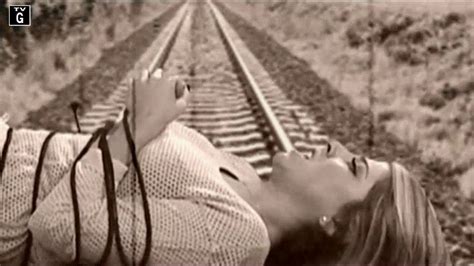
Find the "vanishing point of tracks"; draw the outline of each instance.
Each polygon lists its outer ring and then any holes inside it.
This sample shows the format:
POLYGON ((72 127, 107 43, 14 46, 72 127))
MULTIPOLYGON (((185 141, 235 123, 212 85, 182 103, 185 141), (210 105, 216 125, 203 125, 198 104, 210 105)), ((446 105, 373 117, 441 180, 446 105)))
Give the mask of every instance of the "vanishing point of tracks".
MULTIPOLYGON (((271 156, 277 150, 287 151, 295 148, 304 153, 308 153, 316 146, 326 142, 327 137, 320 133, 313 120, 306 115, 305 107, 295 104, 286 98, 254 56, 250 52, 213 3, 187 3, 176 13, 176 17, 170 21, 162 35, 161 45, 147 69, 151 71, 161 68, 170 75, 177 76, 187 81, 192 87, 191 99, 187 113, 178 118, 180 122, 201 132, 219 148, 243 157, 253 165, 259 175, 263 177, 271 172, 271 156)), ((105 102, 96 105, 79 120, 83 131, 90 132, 101 125, 104 121, 118 115, 119 104, 123 103, 128 87, 120 86, 105 102)))

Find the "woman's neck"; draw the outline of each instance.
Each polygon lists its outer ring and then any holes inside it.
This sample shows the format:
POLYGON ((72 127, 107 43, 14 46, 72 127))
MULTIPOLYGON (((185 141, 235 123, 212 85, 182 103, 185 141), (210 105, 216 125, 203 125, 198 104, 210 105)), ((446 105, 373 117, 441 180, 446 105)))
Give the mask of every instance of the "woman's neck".
POLYGON ((270 240, 273 245, 279 241, 284 234, 284 233, 293 229, 298 226, 298 209, 294 207, 293 201, 291 197, 270 180, 265 181, 247 183, 245 179, 237 180, 229 176, 225 172, 221 172, 224 179, 239 196, 244 200, 257 212, 264 222, 268 232, 270 240))
POLYGON ((293 206, 291 197, 277 186, 270 181, 264 181, 258 190, 259 191, 253 191, 254 196, 249 203, 256 211, 260 215, 266 226, 268 231, 270 240, 273 245, 280 241, 284 234, 296 227, 298 223, 297 214, 298 210, 293 206))
POLYGON ((230 186, 234 192, 235 192, 253 208, 257 212, 264 222, 268 232, 271 243, 278 241, 281 235, 281 227, 278 223, 279 219, 274 216, 274 209, 278 208, 279 201, 277 196, 278 192, 265 182, 259 182, 258 185, 254 184, 247 184, 245 179, 237 180, 229 175, 224 171, 220 171, 223 178, 230 186), (273 202, 276 204, 271 204, 273 202))

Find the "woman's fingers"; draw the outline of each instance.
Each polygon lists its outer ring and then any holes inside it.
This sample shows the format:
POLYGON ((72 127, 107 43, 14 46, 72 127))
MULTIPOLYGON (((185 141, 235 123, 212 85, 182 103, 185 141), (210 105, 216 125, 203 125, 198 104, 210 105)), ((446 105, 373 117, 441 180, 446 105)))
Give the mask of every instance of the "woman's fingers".
POLYGON ((152 77, 157 79, 161 79, 163 76, 163 72, 161 68, 159 68, 153 72, 152 77))
POLYGON ((130 78, 127 83, 126 86, 127 86, 127 90, 124 103, 126 108, 127 108, 130 110, 132 106, 132 97, 134 86, 137 84, 133 84, 136 82, 136 79, 132 78, 130 78))
POLYGON ((187 91, 188 86, 185 81, 180 80, 176 80, 175 83, 175 95, 176 99, 180 99, 184 94, 186 90, 187 91))
POLYGON ((143 83, 145 78, 145 82, 149 74, 148 74, 146 69, 139 71, 132 73, 131 77, 128 81, 127 86, 128 86, 128 90, 125 101, 125 105, 131 112, 133 101, 133 99, 136 95, 136 91, 135 91, 140 82, 143 83))
POLYGON ((171 116, 175 117, 175 114, 181 114, 186 108, 189 96, 189 86, 183 81, 179 79, 171 79, 160 69, 158 69, 152 73, 150 73, 146 70, 142 70, 140 79, 134 81, 135 85, 131 87, 136 91, 130 91, 129 99, 127 106, 131 110, 133 99, 135 99, 136 107, 147 113, 152 112, 162 113, 161 116, 166 116, 166 113, 171 116))
POLYGON ((146 69, 144 70, 143 70, 141 74, 140 81, 144 83, 150 79, 150 72, 146 69))
POLYGON ((132 74, 132 78, 130 79, 134 79, 136 83, 136 81, 141 81, 139 82, 145 83, 153 77, 153 78, 160 79, 164 77, 163 70, 160 68, 159 68, 152 72, 151 73, 148 69, 144 69, 140 71, 137 72, 139 73, 132 74))

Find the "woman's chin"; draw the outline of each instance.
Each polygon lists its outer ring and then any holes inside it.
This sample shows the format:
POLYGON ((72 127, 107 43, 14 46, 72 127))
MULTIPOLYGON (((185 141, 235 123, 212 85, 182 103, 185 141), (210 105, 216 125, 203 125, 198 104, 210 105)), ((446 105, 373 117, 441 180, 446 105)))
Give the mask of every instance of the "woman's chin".
POLYGON ((272 170, 270 174, 269 175, 269 179, 273 179, 276 177, 281 176, 282 173, 284 168, 283 166, 285 161, 289 158, 287 158, 288 154, 287 153, 279 152, 275 154, 272 160, 272 170))
POLYGON ((281 165, 284 161, 288 159, 288 153, 282 152, 278 152, 273 156, 272 161, 272 167, 274 168, 276 166, 281 165))

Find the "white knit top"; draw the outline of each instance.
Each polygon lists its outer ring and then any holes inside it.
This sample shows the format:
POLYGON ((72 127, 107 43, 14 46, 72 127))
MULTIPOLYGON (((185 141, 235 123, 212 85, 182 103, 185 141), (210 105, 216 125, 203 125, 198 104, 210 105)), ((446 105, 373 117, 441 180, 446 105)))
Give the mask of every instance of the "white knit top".
MULTIPOLYGON (((153 232, 152 247, 149 265, 262 265, 268 253, 270 244, 266 228, 260 217, 243 199, 238 196, 222 178, 218 168, 225 167, 237 176, 256 174, 245 161, 217 150, 199 133, 174 122, 168 126, 164 133, 143 148, 138 157, 145 181, 150 208, 153 232)), ((69 181, 69 169, 76 155, 85 144, 90 136, 63 134, 53 137, 45 160, 37 209, 28 221, 31 204, 34 171, 36 166, 41 145, 47 135, 46 131, 19 130, 14 132, 1 182, 0 237, 0 264, 22 255, 28 225, 33 234, 34 243, 31 262, 40 265, 49 265, 71 261, 75 258, 74 233, 74 222, 69 181)), ((81 258, 85 264, 98 262, 106 244, 108 225, 108 219, 101 157, 99 150, 92 150, 77 164, 76 177, 81 220, 81 258)), ((133 181, 134 171, 114 160, 117 202, 121 241, 129 261, 134 257, 138 263, 143 256, 146 232, 142 205, 138 187, 133 181)), ((109 264, 118 265, 117 253, 114 246, 109 264)), ((0 129, 0 145, 4 144, 6 127, 0 129)))

